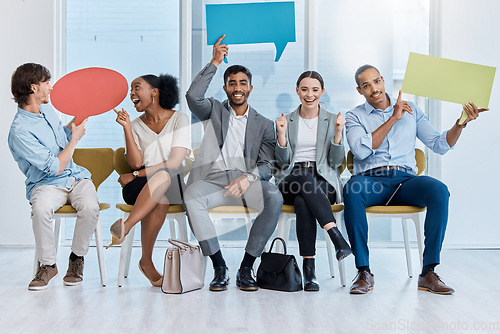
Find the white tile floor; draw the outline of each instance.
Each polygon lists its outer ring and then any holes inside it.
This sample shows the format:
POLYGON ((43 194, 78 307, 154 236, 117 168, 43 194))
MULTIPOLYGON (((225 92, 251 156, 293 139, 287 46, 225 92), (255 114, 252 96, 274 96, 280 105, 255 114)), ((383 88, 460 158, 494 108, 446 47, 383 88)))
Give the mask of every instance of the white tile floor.
MULTIPOLYGON (((32 277, 33 248, 0 247, 0 261, 2 268, 0 279, 0 333, 230 333, 465 333, 500 333, 500 286, 497 281, 500 271, 500 250, 443 250, 442 262, 437 271, 457 292, 449 297, 417 291, 417 268, 411 280, 407 275, 403 248, 371 248, 372 270, 375 275, 375 289, 367 295, 349 295, 349 286, 341 288, 338 276, 330 279, 325 249, 318 249, 317 274, 322 289, 318 292, 304 292, 288 293, 272 291, 242 292, 234 286, 234 277, 243 253, 242 248, 224 248, 223 252, 230 268, 232 281, 228 291, 213 293, 206 288, 182 295, 165 295, 157 288, 152 288, 136 267, 140 251, 134 247, 130 274, 122 288, 116 287, 119 252, 119 247, 105 251, 107 265, 108 283, 105 288, 100 285, 95 249, 91 249, 86 257, 85 279, 83 285, 75 287, 64 287, 61 280, 66 270, 69 248, 64 247, 59 250, 59 274, 46 290, 38 292, 27 291, 27 286, 32 277)), ((353 258, 349 257, 346 262, 348 282, 355 276, 353 258)), ((155 260, 160 267, 165 248, 156 248, 155 260)), ((206 279, 208 285, 213 273, 209 268, 206 279)), ((413 250, 415 266, 418 262, 416 250, 413 250)), ((292 247, 289 252, 297 255, 297 249, 292 247)))

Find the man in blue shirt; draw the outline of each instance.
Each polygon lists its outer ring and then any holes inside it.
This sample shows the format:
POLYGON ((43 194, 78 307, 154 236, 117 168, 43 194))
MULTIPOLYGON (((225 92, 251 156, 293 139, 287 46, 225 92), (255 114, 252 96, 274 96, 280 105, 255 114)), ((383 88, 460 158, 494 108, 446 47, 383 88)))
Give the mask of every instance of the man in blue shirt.
POLYGON ((91 237, 95 230, 99 215, 99 205, 97 195, 88 170, 75 164, 72 159, 76 145, 85 133, 85 121, 77 127, 73 120, 64 128, 55 112, 48 106, 51 89, 50 81, 51 75, 47 68, 39 64, 27 63, 18 67, 12 76, 11 89, 14 99, 18 104, 18 109, 11 126, 8 138, 9 148, 20 169, 26 177, 26 195, 32 206, 31 215, 36 247, 36 253, 40 265, 34 278, 28 286, 28 290, 41 290, 46 288, 50 280, 57 274, 55 241, 52 226, 53 213, 63 205, 70 204, 77 210, 77 216, 68 269, 63 281, 65 285, 79 285, 83 279, 83 256, 87 253, 91 237))
POLYGON ((401 101, 401 91, 396 102, 385 93, 384 80, 377 69, 370 65, 364 65, 357 70, 355 76, 357 91, 365 97, 366 101, 346 114, 346 130, 348 143, 354 156, 354 174, 344 187, 345 215, 346 227, 354 254, 358 273, 354 283, 350 290, 351 294, 363 294, 373 289, 374 277, 369 268, 368 227, 365 210, 367 206, 384 205, 394 193, 390 202, 394 205, 413 205, 427 208, 424 230, 425 238, 423 260, 423 268, 418 280, 418 289, 440 294, 451 294, 455 291, 445 284, 434 271, 434 267, 440 262, 440 253, 445 233, 448 216, 449 195, 448 188, 442 182, 428 176, 416 176, 415 143, 417 137, 435 153, 444 154, 454 145, 468 122, 477 118, 478 113, 488 109, 479 109, 471 102, 462 107, 468 116, 464 124, 460 125, 456 122, 451 129, 440 134, 430 123, 424 113, 414 103, 401 101))

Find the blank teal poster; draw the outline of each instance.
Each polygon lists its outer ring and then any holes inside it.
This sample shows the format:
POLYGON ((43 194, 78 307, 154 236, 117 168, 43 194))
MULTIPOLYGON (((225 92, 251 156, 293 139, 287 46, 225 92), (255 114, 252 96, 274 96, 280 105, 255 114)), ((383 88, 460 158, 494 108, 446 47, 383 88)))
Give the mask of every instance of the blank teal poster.
POLYGON ((275 63, 279 60, 288 42, 296 42, 295 27, 295 14, 293 1, 287 2, 244 3, 238 4, 206 4, 206 11, 207 37, 207 45, 213 45, 222 35, 226 35, 222 43, 227 45, 234 44, 274 43, 276 47, 276 52, 275 63))

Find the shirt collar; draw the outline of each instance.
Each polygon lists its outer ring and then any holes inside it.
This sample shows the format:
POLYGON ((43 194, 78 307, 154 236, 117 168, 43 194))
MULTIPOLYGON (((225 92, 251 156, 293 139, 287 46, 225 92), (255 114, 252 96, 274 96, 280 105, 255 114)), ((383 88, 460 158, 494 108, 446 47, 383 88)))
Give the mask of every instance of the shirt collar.
MULTIPOLYGON (((394 107, 394 102, 395 102, 386 92, 386 96, 389 100, 390 104, 383 112, 387 112, 393 109, 394 107)), ((377 110, 370 104, 365 100, 364 107, 368 114, 370 114, 375 110, 377 110)))
POLYGON ((42 108, 40 108, 40 113, 33 113, 25 110, 18 106, 17 109, 19 114, 23 115, 24 116, 35 118, 44 118, 44 113, 42 108))
POLYGON ((231 114, 234 118, 243 118, 243 117, 248 119, 249 104, 248 106, 247 104, 247 108, 244 114, 239 116, 237 115, 232 107, 228 101, 229 110, 231 114))

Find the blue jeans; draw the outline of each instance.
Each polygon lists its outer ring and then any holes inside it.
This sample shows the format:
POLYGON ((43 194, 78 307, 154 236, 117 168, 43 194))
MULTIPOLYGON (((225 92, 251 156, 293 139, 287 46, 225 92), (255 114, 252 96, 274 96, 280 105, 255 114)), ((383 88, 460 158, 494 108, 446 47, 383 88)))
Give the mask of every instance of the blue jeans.
POLYGON ((427 176, 417 176, 398 170, 376 172, 372 174, 363 174, 352 176, 344 187, 344 215, 347 232, 355 258, 356 267, 369 266, 368 233, 368 226, 365 209, 369 206, 385 205, 388 200, 400 183, 402 184, 388 205, 409 205, 427 207, 427 211, 424 226, 424 242, 423 265, 438 264, 440 260, 440 255, 448 218, 449 199, 450 195, 447 186, 438 180, 427 176))

